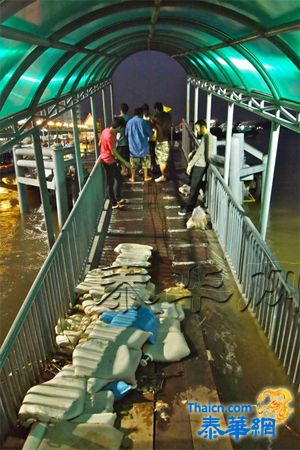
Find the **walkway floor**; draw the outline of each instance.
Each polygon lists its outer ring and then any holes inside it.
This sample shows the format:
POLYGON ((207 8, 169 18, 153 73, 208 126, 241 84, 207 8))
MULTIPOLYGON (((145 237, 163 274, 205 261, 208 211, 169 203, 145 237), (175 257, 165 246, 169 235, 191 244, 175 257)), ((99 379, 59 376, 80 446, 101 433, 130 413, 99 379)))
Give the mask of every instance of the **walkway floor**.
MULTIPOLYGON (((113 249, 119 242, 133 242, 152 245, 154 249, 151 270, 152 280, 155 284, 157 293, 182 281, 193 293, 193 300, 184 304, 188 311, 182 327, 192 352, 183 362, 168 364, 150 364, 146 369, 138 368, 138 391, 128 396, 119 406, 120 427, 128 437, 128 447, 137 450, 154 450, 232 449, 252 449, 295 450, 299 448, 299 428, 296 414, 286 425, 278 428, 279 437, 271 443, 266 439, 255 440, 249 437, 234 443, 224 439, 216 444, 198 437, 197 432, 201 426, 201 414, 189 414, 187 402, 232 404, 239 403, 254 405, 259 392, 266 387, 291 386, 280 364, 269 347, 263 333, 249 311, 241 312, 244 304, 213 230, 185 230, 186 219, 178 216, 179 204, 183 200, 177 190, 177 179, 173 177, 167 183, 141 182, 124 185, 123 193, 130 201, 122 210, 114 210, 99 265, 108 265, 116 258, 113 249)), ((176 164, 180 171, 181 164, 179 160, 176 164)))
MULTIPOLYGON (((183 165, 177 152, 173 156, 177 167, 172 172, 170 181, 159 184, 152 182, 125 183, 123 193, 131 201, 121 210, 114 210, 99 265, 108 265, 115 259, 114 248, 119 242, 134 242, 152 245, 154 249, 151 270, 152 280, 155 284, 157 293, 182 281, 193 293, 193 301, 185 301, 186 318, 183 323, 183 329, 192 354, 179 363, 165 364, 150 363, 146 368, 139 367, 137 372, 138 388, 115 405, 119 414, 117 424, 127 437, 124 442, 123 449, 144 450, 200 450, 204 449, 225 450, 235 449, 260 450, 299 450, 299 409, 295 403, 296 414, 285 425, 278 427, 278 437, 272 442, 262 439, 247 438, 236 442, 225 439, 211 442, 199 437, 197 433, 203 423, 200 413, 189 413, 187 402, 196 402, 203 405, 220 403, 226 405, 235 403, 255 405, 258 393, 265 388, 282 386, 292 388, 279 362, 270 349, 263 333, 249 311, 241 312, 244 304, 213 230, 185 230, 186 219, 177 215, 182 199, 177 189, 177 176, 183 165)), ((4 448, 17 448, 8 445, 4 448)))

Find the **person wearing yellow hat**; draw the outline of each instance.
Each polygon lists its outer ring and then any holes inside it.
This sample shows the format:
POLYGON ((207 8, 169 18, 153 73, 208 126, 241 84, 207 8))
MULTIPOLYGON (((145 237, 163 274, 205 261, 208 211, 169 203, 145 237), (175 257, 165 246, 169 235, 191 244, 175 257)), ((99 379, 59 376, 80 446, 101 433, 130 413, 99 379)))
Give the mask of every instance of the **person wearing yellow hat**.
POLYGON ((167 180, 166 174, 167 168, 167 164, 169 156, 170 148, 170 141, 172 120, 171 116, 169 112, 165 112, 162 103, 156 102, 154 105, 154 114, 152 118, 152 123, 157 131, 157 139, 155 147, 155 152, 156 160, 159 166, 161 172, 161 176, 155 179, 155 182, 163 182, 167 180))

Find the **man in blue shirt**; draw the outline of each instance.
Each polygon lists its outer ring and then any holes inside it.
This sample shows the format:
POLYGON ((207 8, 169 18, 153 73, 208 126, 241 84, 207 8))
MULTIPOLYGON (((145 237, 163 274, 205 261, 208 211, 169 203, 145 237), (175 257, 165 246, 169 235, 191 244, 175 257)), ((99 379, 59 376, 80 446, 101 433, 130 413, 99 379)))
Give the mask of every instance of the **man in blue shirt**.
POLYGON ((148 121, 143 119, 143 112, 141 108, 136 108, 134 113, 134 117, 128 121, 125 130, 125 134, 128 139, 130 154, 131 177, 128 181, 135 182, 136 169, 139 164, 142 164, 144 175, 144 181, 149 181, 153 178, 148 177, 148 170, 151 165, 149 150, 149 138, 152 136, 153 132, 151 125, 148 121))

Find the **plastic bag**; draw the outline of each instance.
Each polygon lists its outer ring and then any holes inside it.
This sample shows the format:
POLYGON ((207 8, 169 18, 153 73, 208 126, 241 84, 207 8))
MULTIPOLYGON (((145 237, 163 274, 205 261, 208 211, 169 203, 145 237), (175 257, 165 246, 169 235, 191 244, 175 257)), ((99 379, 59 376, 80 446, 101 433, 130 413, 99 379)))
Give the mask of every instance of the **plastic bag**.
POLYGON ((187 222, 186 226, 188 229, 193 228, 199 228, 202 230, 206 230, 207 228, 207 219, 205 211, 199 206, 197 206, 193 211, 192 215, 187 222))
POLYGON ((191 188, 192 187, 186 184, 185 184, 178 188, 178 189, 180 193, 186 196, 190 195, 191 188))

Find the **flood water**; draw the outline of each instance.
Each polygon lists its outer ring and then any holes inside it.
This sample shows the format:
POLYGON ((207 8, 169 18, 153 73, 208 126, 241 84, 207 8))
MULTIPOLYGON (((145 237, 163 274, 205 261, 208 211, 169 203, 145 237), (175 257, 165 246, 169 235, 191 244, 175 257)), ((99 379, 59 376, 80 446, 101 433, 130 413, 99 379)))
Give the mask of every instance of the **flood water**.
MULTIPOLYGON (((47 238, 44 223, 42 209, 40 205, 38 191, 35 189, 30 192, 30 212, 22 217, 20 214, 16 187, 0 183, 0 190, 0 339, 2 343, 40 268, 48 252, 47 238)), ((275 257, 285 270, 294 272, 290 279, 297 288, 300 273, 300 186, 299 182, 300 166, 300 140, 297 134, 283 128, 280 133, 278 152, 267 239, 275 257)), ((252 145, 265 152, 267 151, 268 131, 246 140, 252 145)), ((259 202, 245 204, 246 211, 258 227, 259 221, 259 202)), ((11 183, 13 180, 5 180, 11 183)))

